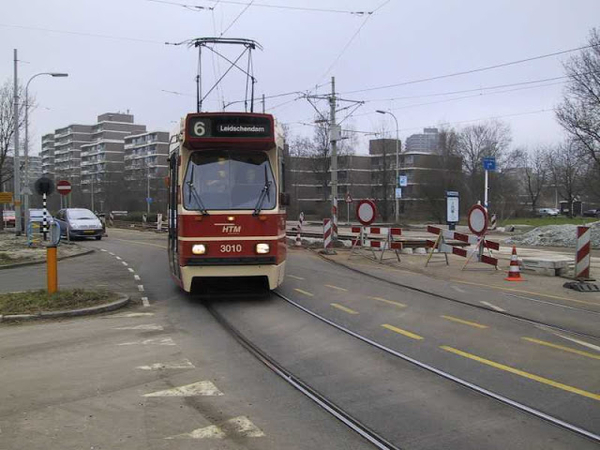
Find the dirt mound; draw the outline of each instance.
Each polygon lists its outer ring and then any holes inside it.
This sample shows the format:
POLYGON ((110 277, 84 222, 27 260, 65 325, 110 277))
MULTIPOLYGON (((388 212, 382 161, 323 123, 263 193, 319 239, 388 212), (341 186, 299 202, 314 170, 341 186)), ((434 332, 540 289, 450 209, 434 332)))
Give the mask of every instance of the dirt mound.
MULTIPOLYGON (((577 232, 576 231, 577 225, 549 225, 536 228, 528 232, 521 235, 512 237, 506 241, 509 244, 518 244, 526 246, 540 246, 563 247, 568 247, 575 248, 577 232)), ((588 224, 591 229, 591 244, 592 248, 600 248, 600 221, 588 224)))

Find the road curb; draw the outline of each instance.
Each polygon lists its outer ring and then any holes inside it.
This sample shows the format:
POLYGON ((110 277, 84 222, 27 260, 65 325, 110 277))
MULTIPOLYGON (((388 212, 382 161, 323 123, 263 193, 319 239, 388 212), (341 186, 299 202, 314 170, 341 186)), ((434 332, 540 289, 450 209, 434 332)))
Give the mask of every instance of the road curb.
MULTIPOLYGON (((4 270, 22 267, 41 264, 47 263, 45 259, 37 261, 31 261, 12 264, 6 265, 0 265, 0 270, 4 270)), ((92 253, 96 251, 95 249, 88 249, 83 252, 72 255, 64 256, 58 258, 58 261, 87 255, 92 253)))
POLYGON ((92 315, 112 311, 126 306, 131 301, 130 296, 123 294, 117 293, 120 297, 117 301, 102 305, 86 308, 72 310, 60 311, 43 312, 35 314, 24 314, 4 315, 0 315, 0 322, 28 321, 31 320, 81 316, 92 315))

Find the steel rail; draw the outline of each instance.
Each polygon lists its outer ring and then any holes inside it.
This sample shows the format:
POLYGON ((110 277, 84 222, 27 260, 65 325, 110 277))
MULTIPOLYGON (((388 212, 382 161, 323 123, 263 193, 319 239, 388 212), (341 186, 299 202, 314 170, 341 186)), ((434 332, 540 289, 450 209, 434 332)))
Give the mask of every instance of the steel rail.
POLYGON ((419 367, 456 383, 464 387, 496 400, 502 403, 546 421, 556 426, 563 428, 592 440, 600 443, 600 435, 594 433, 550 415, 534 408, 528 406, 453 375, 449 373, 417 360, 407 355, 392 349, 361 335, 326 318, 290 299, 277 291, 273 291, 274 294, 295 307, 333 327, 361 341, 419 367))
MULTIPOLYGON (((344 268, 348 270, 392 285, 435 297, 470 307, 501 315, 505 317, 517 320, 563 332, 572 334, 587 338, 600 339, 599 335, 592 334, 560 327, 560 326, 551 324, 517 315, 506 311, 500 311, 484 306, 471 303, 436 293, 431 292, 424 289, 383 278, 337 262, 315 252, 322 259, 336 266, 344 268)), ((599 314, 599 312, 581 308, 577 308, 564 306, 581 312, 591 312, 595 314, 599 314)), ((544 302, 556 306, 563 306, 559 304, 554 304, 550 302, 544 302)))
POLYGON ((382 450, 402 450, 401 448, 394 445, 381 436, 376 432, 353 417, 348 413, 314 389, 294 375, 254 344, 209 304, 204 305, 217 321, 243 346, 254 356, 280 377, 351 429, 376 447, 382 450))

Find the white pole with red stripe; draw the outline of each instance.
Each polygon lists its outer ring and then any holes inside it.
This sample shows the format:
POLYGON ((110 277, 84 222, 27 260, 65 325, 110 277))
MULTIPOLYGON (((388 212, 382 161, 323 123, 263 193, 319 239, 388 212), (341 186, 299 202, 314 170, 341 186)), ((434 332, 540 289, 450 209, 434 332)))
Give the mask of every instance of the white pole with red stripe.
POLYGON ((304 213, 300 211, 297 228, 297 233, 295 242, 295 246, 300 246, 302 245, 301 238, 301 233, 304 220, 304 213))
POLYGON ((326 218, 324 219, 323 220, 323 238, 325 252, 331 250, 332 246, 332 233, 331 220, 326 218))
POLYGON ((586 280, 590 278, 590 235, 591 237, 590 227, 586 226, 577 226, 577 235, 576 252, 574 277, 579 280, 586 280))
POLYGON ((334 195, 333 199, 332 212, 332 239, 337 242, 338 236, 338 202, 336 197, 334 195))

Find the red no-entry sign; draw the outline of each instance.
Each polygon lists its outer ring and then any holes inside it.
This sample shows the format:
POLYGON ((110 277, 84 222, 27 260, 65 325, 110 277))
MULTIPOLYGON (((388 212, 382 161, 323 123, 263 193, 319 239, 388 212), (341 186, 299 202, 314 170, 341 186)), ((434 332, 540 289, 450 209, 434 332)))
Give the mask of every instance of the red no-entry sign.
POLYGON ((62 195, 66 195, 70 193, 72 189, 71 183, 69 181, 65 180, 62 180, 58 181, 56 189, 57 189, 58 193, 62 195))
POLYGON ((362 225, 367 226, 371 224, 375 220, 377 213, 377 209, 374 202, 370 200, 363 200, 358 203, 356 211, 356 215, 358 219, 362 225))

